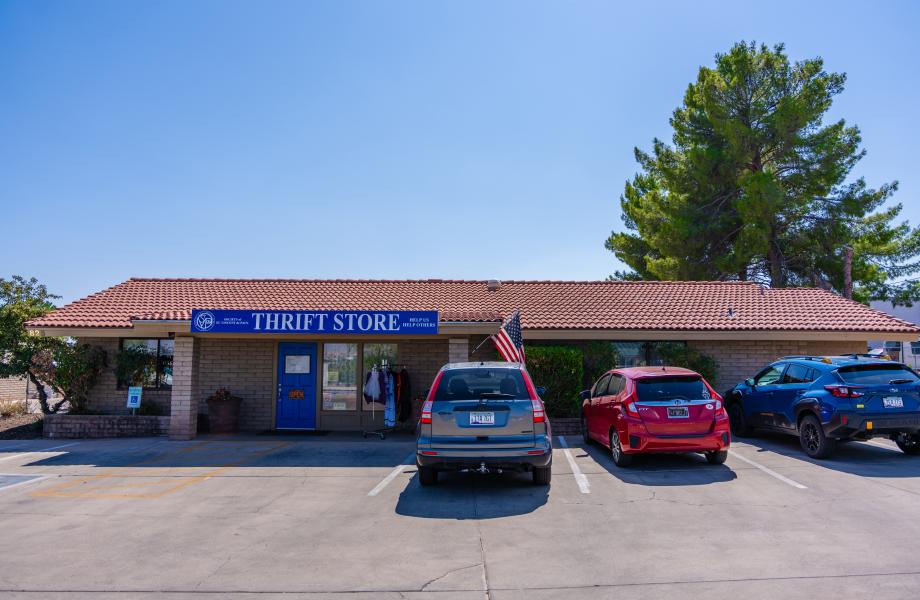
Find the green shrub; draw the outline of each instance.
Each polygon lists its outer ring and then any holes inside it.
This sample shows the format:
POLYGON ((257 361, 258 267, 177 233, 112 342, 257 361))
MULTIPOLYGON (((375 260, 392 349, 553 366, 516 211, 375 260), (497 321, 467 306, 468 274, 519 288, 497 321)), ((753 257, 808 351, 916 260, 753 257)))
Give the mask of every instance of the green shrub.
POLYGON ((658 353, 665 365, 687 368, 700 373, 713 386, 718 370, 718 364, 713 358, 693 348, 681 343, 671 342, 663 342, 657 346, 658 353))
POLYGON ((542 386, 547 389, 542 396, 549 417, 577 417, 580 412, 580 402, 579 393, 583 386, 583 353, 577 348, 558 346, 527 346, 526 351, 527 368, 536 386, 542 386))

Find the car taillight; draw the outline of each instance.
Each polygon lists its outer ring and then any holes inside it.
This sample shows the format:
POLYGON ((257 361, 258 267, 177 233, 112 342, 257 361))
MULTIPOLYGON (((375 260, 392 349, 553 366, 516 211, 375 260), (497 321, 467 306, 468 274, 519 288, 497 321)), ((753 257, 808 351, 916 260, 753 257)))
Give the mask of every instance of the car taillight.
POLYGON ((432 413, 433 401, 429 399, 424 402, 421 410, 420 421, 421 424, 432 424, 432 413))
POLYGON ((523 374, 524 382, 531 400, 532 405, 533 423, 541 423, 545 422, 545 408, 542 402, 537 395, 536 389, 528 373, 524 372, 523 374))
POLYGON ((625 404, 627 415, 634 417, 639 417, 639 413, 635 402, 631 400, 625 404))
POLYGON ((427 397, 421 408, 420 421, 421 424, 432 424, 432 417, 433 401, 442 377, 443 371, 441 371, 436 376, 431 388, 429 389, 427 397))
POLYGON ((533 423, 541 423, 545 422, 545 409, 543 404, 541 400, 537 398, 531 398, 532 405, 533 423))
POLYGON ((856 398, 861 397, 865 394, 861 391, 859 391, 861 388, 851 386, 835 384, 836 385, 826 385, 825 389, 830 392, 834 396, 840 398, 856 398))

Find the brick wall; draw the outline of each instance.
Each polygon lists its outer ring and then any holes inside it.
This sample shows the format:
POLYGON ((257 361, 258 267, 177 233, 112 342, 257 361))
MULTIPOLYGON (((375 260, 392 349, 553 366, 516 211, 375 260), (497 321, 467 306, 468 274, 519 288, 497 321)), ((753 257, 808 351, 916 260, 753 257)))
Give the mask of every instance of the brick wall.
POLYGON ((449 340, 439 339, 437 340, 418 340, 400 341, 398 346, 399 362, 405 365, 410 377, 413 401, 413 416, 408 422, 413 427, 418 418, 419 409, 425 393, 431 386, 436 375, 442 366, 449 362, 449 340))
POLYGON ((732 341, 691 341, 687 344, 714 358, 719 366, 717 380, 711 383, 717 392, 721 393, 755 374, 765 365, 784 355, 831 355, 866 351, 866 342, 858 341, 802 341, 734 340, 732 341))
POLYGON ((206 398, 222 386, 242 399, 240 418, 240 430, 255 432, 273 428, 272 415, 274 395, 273 387, 275 368, 274 352, 275 342, 270 340, 246 339, 220 339, 200 338, 196 341, 200 346, 198 390, 199 395, 198 412, 207 414, 206 398))
POLYGON ((159 436, 166 435, 169 429, 170 417, 146 416, 79 415, 64 415, 57 414, 45 416, 43 420, 43 437, 48 438, 99 438, 159 436))
POLYGON ((12 378, 0 378, 0 401, 22 401, 26 400, 27 388, 27 380, 24 378, 12 378))

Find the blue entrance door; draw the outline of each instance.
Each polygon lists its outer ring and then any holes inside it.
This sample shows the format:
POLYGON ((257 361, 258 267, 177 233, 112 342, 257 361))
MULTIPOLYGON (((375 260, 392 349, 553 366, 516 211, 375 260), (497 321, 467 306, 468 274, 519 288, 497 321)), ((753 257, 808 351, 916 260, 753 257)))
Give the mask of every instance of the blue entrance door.
POLYGON ((315 393, 316 371, 316 343, 292 343, 284 342, 279 344, 278 359, 278 386, 276 404, 276 429, 314 429, 316 425, 316 397, 315 393))

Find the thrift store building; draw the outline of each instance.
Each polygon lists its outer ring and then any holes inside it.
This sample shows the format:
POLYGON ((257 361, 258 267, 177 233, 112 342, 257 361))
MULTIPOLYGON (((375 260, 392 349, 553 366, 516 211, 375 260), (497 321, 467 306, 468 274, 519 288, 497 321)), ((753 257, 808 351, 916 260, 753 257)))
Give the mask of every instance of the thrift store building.
MULTIPOLYGON (((767 289, 750 282, 468 281, 132 279, 68 305, 29 323, 30 329, 48 336, 70 336, 105 349, 110 363, 123 347, 142 348, 152 356, 143 387, 143 403, 162 414, 163 426, 175 440, 195 437, 199 414, 207 412, 206 398, 222 387, 241 398, 240 430, 256 432, 277 429, 366 430, 384 426, 382 405, 364 401, 365 375, 376 367, 402 374, 400 393, 417 403, 443 363, 496 358, 497 354, 486 338, 498 331, 503 319, 519 309, 525 344, 607 342, 615 345, 622 365, 656 364, 655 344, 664 341, 684 342, 717 359, 720 368, 715 387, 721 391, 752 375, 764 364, 784 355, 865 352, 869 339, 915 341, 920 333, 918 326, 818 289, 767 289)), ((107 368, 89 397, 91 411, 108 414, 126 414, 127 389, 118 382, 112 368, 107 368)), ((397 416, 410 424, 416 415, 411 411, 397 416)))

